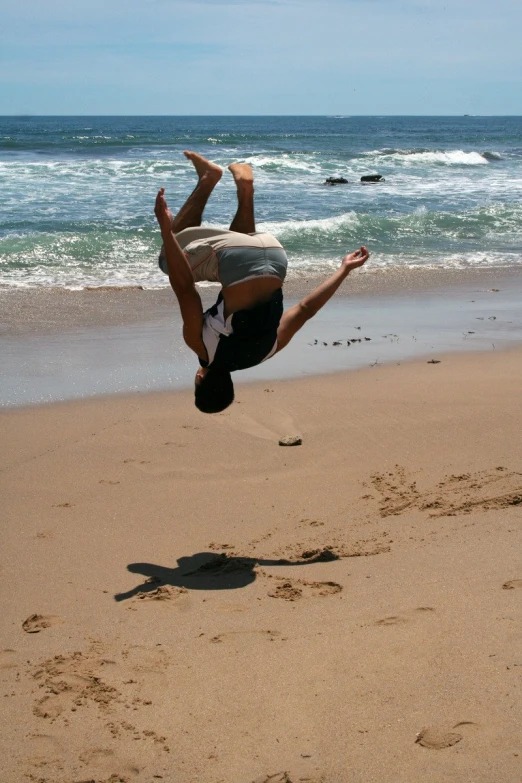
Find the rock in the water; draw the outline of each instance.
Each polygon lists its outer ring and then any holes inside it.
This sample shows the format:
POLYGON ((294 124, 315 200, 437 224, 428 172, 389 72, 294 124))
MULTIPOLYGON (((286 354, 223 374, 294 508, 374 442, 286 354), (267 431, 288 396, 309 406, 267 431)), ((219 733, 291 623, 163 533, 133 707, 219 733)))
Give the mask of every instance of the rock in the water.
POLYGON ((343 177, 329 177, 325 180, 324 184, 332 185, 343 184, 348 184, 348 180, 343 177))
POLYGON ((297 446, 302 444, 302 438, 299 436, 287 436, 279 439, 279 446, 297 446))
POLYGON ((374 175, 365 175, 361 176, 361 182, 371 183, 384 182, 385 180, 383 176, 378 174, 374 175))

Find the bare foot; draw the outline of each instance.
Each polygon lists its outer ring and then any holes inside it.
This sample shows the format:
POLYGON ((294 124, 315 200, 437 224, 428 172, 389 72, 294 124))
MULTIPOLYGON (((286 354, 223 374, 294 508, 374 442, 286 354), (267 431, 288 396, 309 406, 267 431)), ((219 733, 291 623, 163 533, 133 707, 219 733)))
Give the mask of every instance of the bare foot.
POLYGON ((184 153, 185 157, 192 162, 200 179, 211 180, 215 183, 219 181, 223 173, 221 167, 209 161, 202 156, 192 151, 185 150, 184 153))
POLYGON ((232 174, 237 186, 243 183, 253 183, 254 178, 251 166, 248 164, 235 163, 228 166, 228 168, 232 174))

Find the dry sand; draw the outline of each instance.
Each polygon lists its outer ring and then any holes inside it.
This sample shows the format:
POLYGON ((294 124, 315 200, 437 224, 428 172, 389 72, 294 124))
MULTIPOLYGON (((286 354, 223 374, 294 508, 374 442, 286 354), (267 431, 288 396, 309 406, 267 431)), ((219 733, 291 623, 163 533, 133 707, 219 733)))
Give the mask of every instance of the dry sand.
POLYGON ((522 778, 522 447, 522 350, 450 357, 431 365, 424 360, 326 377, 243 386, 232 409, 213 418, 198 414, 187 392, 105 399, 10 411, 0 415, 3 537, 0 669, 2 701, 0 771, 1 783, 151 783, 156 780, 171 783, 449 783, 519 783, 522 778), (301 435, 303 444, 289 449, 278 445, 280 436, 301 435))

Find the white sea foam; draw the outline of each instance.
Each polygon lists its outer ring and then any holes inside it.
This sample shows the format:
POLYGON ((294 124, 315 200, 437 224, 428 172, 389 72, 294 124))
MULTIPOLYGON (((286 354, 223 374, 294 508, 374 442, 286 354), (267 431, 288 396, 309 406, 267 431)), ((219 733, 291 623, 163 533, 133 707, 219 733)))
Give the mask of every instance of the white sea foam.
MULTIPOLYGON (((378 251, 373 251, 368 266, 361 270, 360 273, 369 273, 373 270, 393 271, 398 268, 415 270, 419 269, 454 270, 496 268, 511 268, 520 263, 520 254, 505 252, 468 252, 437 254, 410 254, 398 252, 385 254, 378 251)), ((303 256, 293 259, 289 269, 288 277, 296 276, 325 275, 335 270, 339 265, 339 258, 322 259, 314 256, 303 256)))
POLYGON ((306 220, 268 221, 257 224, 257 230, 273 234, 283 243, 292 238, 318 237, 320 235, 331 234, 343 229, 348 229, 352 230, 360 224, 360 216, 354 212, 350 212, 339 216, 321 219, 306 220))
MULTIPOLYGON (((109 126, 75 127, 82 152, 74 157, 65 138, 64 149, 5 152, 0 163, 0 284, 22 286, 55 285, 79 288, 98 285, 162 287, 169 283, 156 266, 160 238, 152 211, 157 188, 165 184, 170 207, 175 213, 196 184, 193 165, 183 157, 181 145, 199 144, 198 149, 224 167, 233 160, 249 161, 255 170, 257 228, 274 234, 284 244, 290 259, 290 274, 324 274, 337 266, 342 253, 364 242, 372 249, 372 268, 432 266, 443 267, 505 265, 520 263, 522 251, 520 194, 522 186, 522 148, 496 135, 479 136, 481 149, 458 149, 459 135, 406 134, 392 135, 338 134, 330 119, 328 134, 309 135, 284 131, 256 136, 251 130, 227 132, 205 124, 198 134, 178 132, 175 144, 151 145, 142 136, 124 149, 110 148, 114 141, 130 140, 135 130, 110 136, 109 126), (383 185, 359 187, 360 175, 378 172, 387 178, 383 185), (351 184, 336 188, 320 187, 327 176, 344 175, 351 184), (84 133, 106 134, 93 140, 84 133), (369 146, 379 148, 363 153, 369 146)), ((228 227, 236 206, 234 182, 226 170, 204 214, 212 225, 228 227)))
MULTIPOLYGON (((158 268, 153 257, 145 259, 134 259, 125 266, 115 267, 108 263, 94 266, 76 264, 60 265, 35 264, 30 268, 12 269, 9 274, 0 273, 0 287, 16 288, 57 287, 72 290, 101 287, 128 288, 139 286, 147 289, 168 288, 168 279, 158 268)), ((385 253, 373 251, 368 269, 392 270, 399 267, 405 269, 460 269, 513 267, 520 264, 520 254, 507 252, 462 252, 417 254, 400 252, 385 253)), ((307 276, 326 276, 339 266, 339 260, 344 253, 340 252, 335 256, 325 257, 318 254, 290 254, 289 278, 307 276)))
POLYGON ((440 163, 448 165, 487 165, 488 161, 484 154, 474 151, 455 150, 443 151, 419 150, 400 150, 385 149, 381 150, 375 150, 364 153, 364 157, 370 157, 400 161, 406 165, 413 164, 440 163))
POLYGON ((288 169, 313 173, 321 170, 321 165, 311 157, 300 155, 293 156, 287 153, 284 153, 276 156, 262 155, 250 155, 243 160, 256 168, 261 168, 272 167, 281 170, 288 169))

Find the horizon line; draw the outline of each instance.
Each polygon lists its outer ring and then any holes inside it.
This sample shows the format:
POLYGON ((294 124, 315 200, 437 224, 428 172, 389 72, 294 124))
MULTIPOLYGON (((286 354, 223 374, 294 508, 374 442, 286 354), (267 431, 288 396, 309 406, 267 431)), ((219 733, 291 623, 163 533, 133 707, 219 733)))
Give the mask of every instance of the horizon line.
POLYGON ((331 113, 325 114, 198 114, 107 114, 103 113, 81 114, 53 114, 27 113, 5 114, 0 113, 0 118, 6 118, 61 117, 164 117, 211 117, 222 118, 239 117, 262 118, 283 117, 294 118, 317 117, 337 119, 348 119, 358 117, 374 118, 413 117, 421 118, 428 117, 456 117, 483 118, 487 117, 504 118, 522 118, 522 114, 475 114, 471 113, 433 114, 387 114, 383 113, 373 114, 335 114, 331 113))

